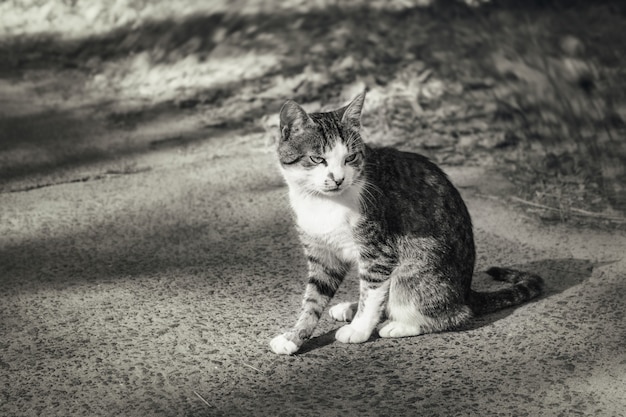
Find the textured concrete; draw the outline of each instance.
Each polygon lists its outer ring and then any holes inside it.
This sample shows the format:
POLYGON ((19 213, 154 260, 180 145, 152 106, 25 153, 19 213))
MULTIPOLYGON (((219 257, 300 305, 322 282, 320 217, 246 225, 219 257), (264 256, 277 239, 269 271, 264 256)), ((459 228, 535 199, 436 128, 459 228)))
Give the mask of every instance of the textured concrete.
MULTIPOLYGON (((207 137, 190 145, 167 149, 155 148, 98 162, 97 167, 128 164, 138 169, 84 177, 84 182, 66 183, 22 192, 0 193, 0 416, 52 416, 113 415, 134 416, 293 415, 536 416, 622 416, 626 409, 626 328, 624 313, 626 237, 622 234, 540 225, 499 200, 484 196, 507 188, 506 182, 478 169, 460 168, 449 171, 466 198, 475 223, 480 270, 490 265, 514 265, 543 275, 547 284, 547 294, 535 302, 479 319, 462 331, 397 340, 376 339, 358 346, 334 343, 333 332, 339 325, 324 317, 314 339, 296 356, 285 357, 272 354, 267 342, 293 322, 304 286, 305 265, 290 218, 286 193, 273 158, 258 134, 207 137)), ((357 282, 352 276, 337 295, 337 301, 356 298, 357 282)), ((476 285, 487 288, 496 285, 479 274, 476 285)))

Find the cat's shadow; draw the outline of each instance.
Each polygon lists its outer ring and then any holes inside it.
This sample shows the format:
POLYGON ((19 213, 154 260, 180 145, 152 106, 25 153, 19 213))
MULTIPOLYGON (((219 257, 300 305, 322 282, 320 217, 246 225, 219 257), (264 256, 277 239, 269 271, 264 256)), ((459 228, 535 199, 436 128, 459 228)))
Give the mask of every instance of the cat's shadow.
MULTIPOLYGON (((525 264, 510 265, 511 268, 534 273, 542 277, 545 284, 543 294, 529 303, 537 302, 549 298, 581 283, 590 277, 594 269, 609 263, 595 263, 590 260, 567 258, 565 259, 548 259, 530 262, 525 264)), ((514 307, 474 318, 471 322, 456 331, 468 331, 487 326, 509 316, 518 307, 514 307)), ((336 328, 311 339, 303 345, 298 354, 304 354, 329 345, 335 342, 335 334, 340 326, 336 328)), ((491 291, 506 285, 495 281, 485 273, 480 271, 475 273, 472 288, 481 291, 491 291)), ((380 338, 375 331, 369 341, 380 338)))

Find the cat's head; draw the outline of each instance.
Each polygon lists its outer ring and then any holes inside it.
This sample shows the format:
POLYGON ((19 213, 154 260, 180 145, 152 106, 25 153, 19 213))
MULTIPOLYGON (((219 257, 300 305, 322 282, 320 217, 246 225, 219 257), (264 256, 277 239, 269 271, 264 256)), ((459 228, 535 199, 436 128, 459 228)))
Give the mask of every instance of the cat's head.
POLYGON ((365 146, 360 135, 360 120, 365 94, 361 93, 346 106, 330 112, 307 114, 296 102, 289 100, 283 106, 280 113, 281 136, 278 146, 278 155, 284 176, 289 186, 305 193, 329 196, 339 195, 357 183, 361 179, 365 163, 364 158, 365 146))

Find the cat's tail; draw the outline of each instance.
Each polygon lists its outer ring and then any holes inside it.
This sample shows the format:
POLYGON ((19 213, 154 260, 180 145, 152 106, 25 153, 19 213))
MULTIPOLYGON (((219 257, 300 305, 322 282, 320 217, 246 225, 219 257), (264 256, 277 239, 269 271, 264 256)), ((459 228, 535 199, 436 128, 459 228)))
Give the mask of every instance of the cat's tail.
POLYGON ((537 275, 508 268, 492 267, 485 272, 491 276, 496 280, 510 283, 512 286, 491 292, 483 292, 471 291, 469 300, 471 308, 475 315, 480 315, 490 313, 502 309, 520 304, 536 297, 541 294, 543 286, 543 279, 537 275))

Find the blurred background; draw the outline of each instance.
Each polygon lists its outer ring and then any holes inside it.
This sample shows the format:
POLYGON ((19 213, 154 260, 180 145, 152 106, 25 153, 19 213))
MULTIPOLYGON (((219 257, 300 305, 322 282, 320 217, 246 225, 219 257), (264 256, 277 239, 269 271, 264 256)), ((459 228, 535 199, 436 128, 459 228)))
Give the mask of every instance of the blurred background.
POLYGON ((443 165, 477 165, 502 171, 517 187, 516 202, 546 221, 592 220, 605 224, 623 220, 626 213, 626 128, 626 87, 623 33, 626 5, 621 1, 544 0, 465 0, 362 0, 271 1, 141 0, 0 0, 0 191, 18 191, 96 176, 135 172, 144 168, 133 161, 132 155, 165 149, 178 150, 226 132, 243 130, 254 135, 254 143, 241 146, 268 146, 276 138, 278 109, 290 97, 310 111, 337 108, 363 89, 369 90, 363 120, 367 141, 422 152, 443 165), (103 159, 109 161, 105 168, 94 170, 103 159))

